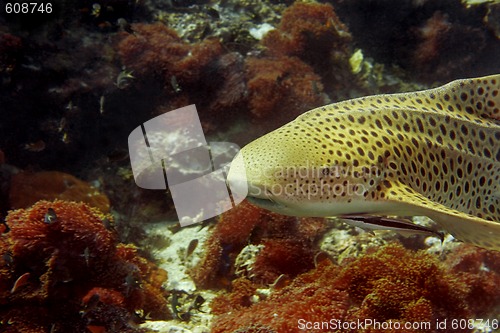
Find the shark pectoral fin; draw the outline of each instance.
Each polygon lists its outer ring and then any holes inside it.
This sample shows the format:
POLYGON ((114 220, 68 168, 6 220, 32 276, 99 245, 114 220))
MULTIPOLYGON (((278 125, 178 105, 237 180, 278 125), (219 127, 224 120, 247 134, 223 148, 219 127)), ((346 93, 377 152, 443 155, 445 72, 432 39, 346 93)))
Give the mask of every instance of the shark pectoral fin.
POLYGON ((385 180, 378 186, 376 195, 379 201, 385 202, 390 211, 385 213, 389 215, 420 215, 429 217, 437 223, 444 229, 458 239, 464 241, 469 242, 481 247, 500 251, 500 221, 490 221, 477 216, 464 213, 450 208, 429 199, 406 185, 396 182, 390 182, 385 180))

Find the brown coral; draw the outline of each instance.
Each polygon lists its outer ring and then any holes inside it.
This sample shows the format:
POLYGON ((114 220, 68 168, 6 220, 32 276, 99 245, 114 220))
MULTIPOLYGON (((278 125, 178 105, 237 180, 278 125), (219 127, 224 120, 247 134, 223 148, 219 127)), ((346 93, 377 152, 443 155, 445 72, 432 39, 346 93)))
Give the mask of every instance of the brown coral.
POLYGON ((109 212, 110 206, 110 202, 106 195, 99 192, 98 190, 87 183, 69 174, 56 171, 43 171, 35 173, 27 172, 20 172, 12 176, 10 185, 9 200, 11 209, 27 208, 39 200, 51 200, 58 199, 70 201, 81 201, 97 208, 103 212, 109 212))
POLYGON ((119 243, 116 233, 111 229, 112 218, 85 204, 57 200, 52 202, 40 201, 30 208, 11 211, 5 219, 11 230, 0 238, 0 248, 3 260, 0 264, 0 305, 9 303, 9 307, 0 307, 0 317, 8 332, 29 325, 34 332, 48 332, 53 325, 58 331, 86 332, 87 326, 102 327, 108 331, 141 332, 134 324, 141 320, 134 313, 140 311, 154 319, 170 318, 165 293, 160 286, 166 279, 166 273, 138 255, 135 247, 119 243), (21 313, 40 313, 40 317, 27 318, 21 313))

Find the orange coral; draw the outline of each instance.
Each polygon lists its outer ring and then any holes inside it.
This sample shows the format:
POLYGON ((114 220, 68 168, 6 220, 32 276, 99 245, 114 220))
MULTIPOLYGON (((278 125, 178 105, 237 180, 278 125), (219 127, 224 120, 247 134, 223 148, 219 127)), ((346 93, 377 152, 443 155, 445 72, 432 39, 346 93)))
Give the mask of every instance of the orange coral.
POLYGON ((118 238, 111 226, 112 217, 83 203, 79 203, 57 200, 52 202, 40 201, 28 209, 21 209, 9 212, 6 221, 11 230, 0 238, 0 249, 3 255, 0 265, 0 304, 9 303, 9 307, 0 308, 0 322, 7 323, 11 317, 19 328, 24 327, 26 319, 19 313, 44 313, 41 317, 28 318, 34 332, 41 331, 34 328, 42 326, 44 332, 50 330, 51 325, 55 325, 60 331, 86 332, 86 325, 103 327, 108 331, 117 330, 121 332, 141 332, 132 324, 139 321, 135 314, 138 309, 154 319, 165 319, 170 317, 166 299, 167 295, 161 286, 167 277, 166 273, 138 255, 135 247, 118 243, 118 238))
POLYGON ((54 171, 43 171, 34 173, 28 172, 20 172, 12 176, 10 187, 9 198, 11 209, 27 208, 39 200, 51 200, 58 199, 70 201, 81 201, 99 209, 103 212, 109 212, 110 204, 109 200, 106 195, 102 194, 98 190, 87 183, 71 175, 62 172, 54 171))

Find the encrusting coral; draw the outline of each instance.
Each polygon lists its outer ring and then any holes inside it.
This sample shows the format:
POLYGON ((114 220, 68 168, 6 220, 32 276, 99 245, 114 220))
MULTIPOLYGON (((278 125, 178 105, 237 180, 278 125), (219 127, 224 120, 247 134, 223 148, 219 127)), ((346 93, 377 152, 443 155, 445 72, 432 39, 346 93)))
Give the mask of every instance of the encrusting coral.
POLYGON ((112 217, 84 204, 57 200, 52 202, 40 201, 28 209, 21 209, 9 212, 6 222, 10 230, 0 236, 0 320, 1 332, 86 332, 90 331, 123 332, 143 332, 135 326, 146 318, 157 319, 170 319, 166 297, 168 296, 162 285, 167 278, 166 272, 139 256, 136 247, 119 243, 118 238, 112 227, 112 217))
MULTIPOLYGON (((264 327, 273 332, 302 332, 300 324, 315 323, 328 326, 307 327, 307 331, 354 332, 438 332, 435 321, 453 318, 477 318, 488 315, 500 301, 500 292, 497 287, 500 282, 500 271, 498 264, 500 257, 497 253, 465 245, 446 261, 455 263, 453 267, 444 264, 435 257, 422 251, 412 252, 397 244, 390 244, 338 266, 327 260, 320 261, 315 268, 296 277, 288 286, 274 291, 268 299, 254 304, 248 301, 257 287, 236 279, 232 293, 219 296, 212 304, 213 311, 218 314, 213 325, 212 332, 251 332, 256 327, 264 327), (366 319, 392 325, 392 329, 378 329, 374 326, 355 327, 341 326, 341 323, 365 323, 366 319), (430 326, 426 328, 405 327, 405 323, 428 322, 430 326), (478 268, 480 262, 491 264, 486 270, 478 268)), ((456 332, 461 330, 453 330, 448 326, 448 332, 456 332)))

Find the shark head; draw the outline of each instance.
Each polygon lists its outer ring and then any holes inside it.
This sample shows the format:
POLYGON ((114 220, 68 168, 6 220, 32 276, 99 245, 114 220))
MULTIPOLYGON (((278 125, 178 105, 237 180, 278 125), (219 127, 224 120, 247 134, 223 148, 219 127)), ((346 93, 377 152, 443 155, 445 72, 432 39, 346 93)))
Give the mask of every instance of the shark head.
POLYGON ((301 121, 300 116, 297 120, 259 138, 245 146, 231 165, 228 176, 228 183, 244 185, 248 187, 248 200, 261 207, 280 214, 296 216, 331 216, 356 211, 366 211, 367 206, 356 208, 356 204, 362 202, 364 197, 373 186, 381 173, 376 166, 368 161, 350 160, 349 154, 341 159, 336 151, 346 151, 350 143, 339 141, 335 142, 334 134, 320 127, 311 128, 309 121, 301 121), (325 144, 325 135, 335 144, 325 144))

